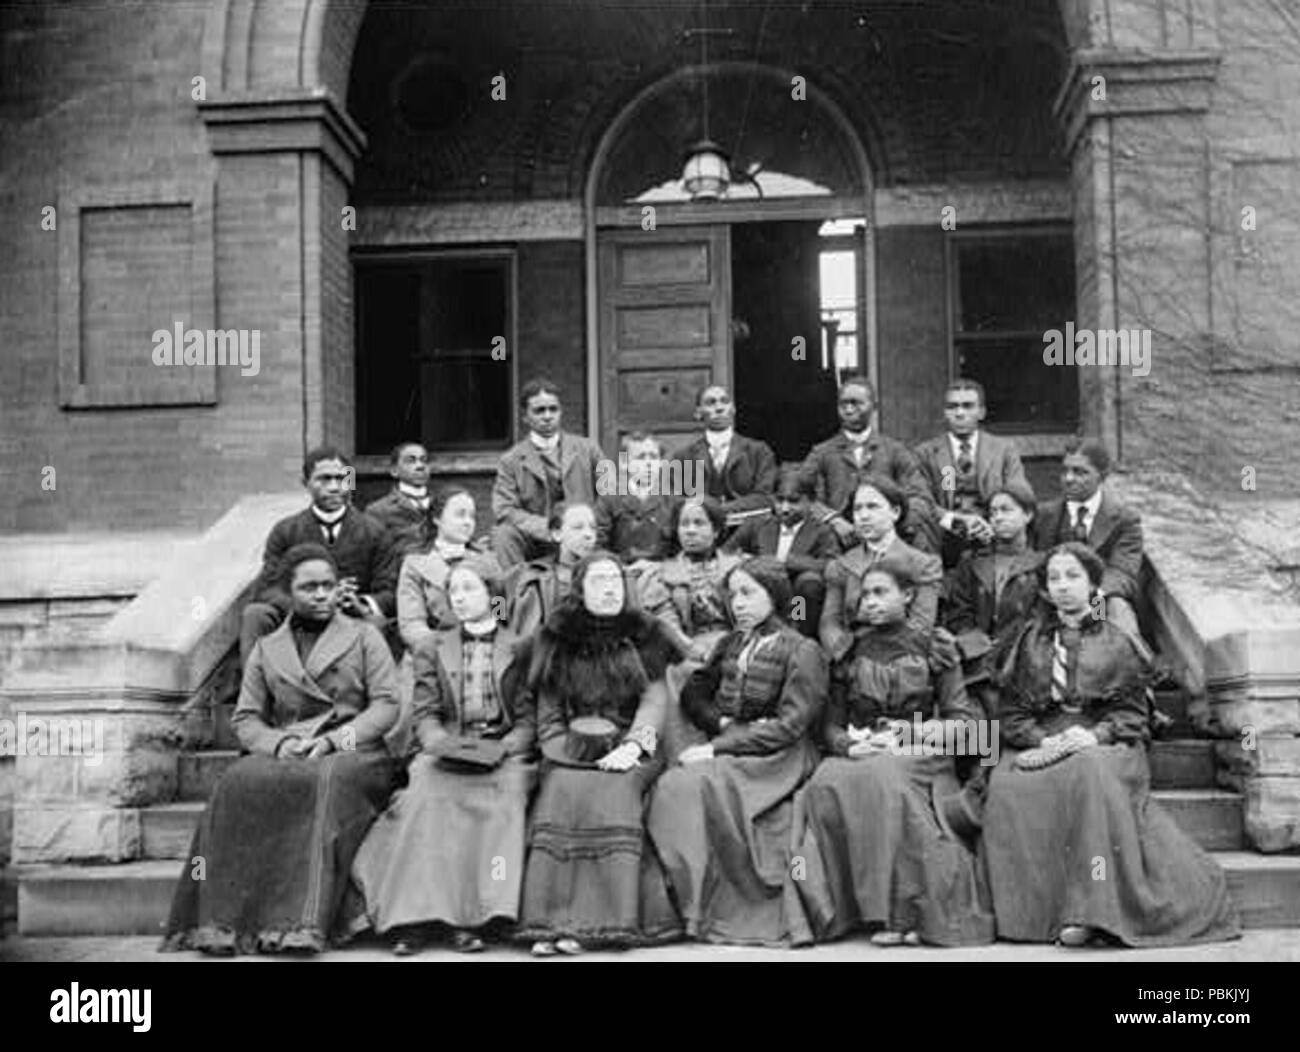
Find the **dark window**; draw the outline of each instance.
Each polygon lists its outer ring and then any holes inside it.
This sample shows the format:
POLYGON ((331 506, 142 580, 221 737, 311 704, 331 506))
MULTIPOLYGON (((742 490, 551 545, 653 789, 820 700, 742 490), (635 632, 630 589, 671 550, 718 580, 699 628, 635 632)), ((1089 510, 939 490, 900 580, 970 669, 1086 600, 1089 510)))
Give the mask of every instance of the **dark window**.
POLYGON ((504 447, 511 439, 513 346, 512 259, 504 256, 410 260, 360 259, 356 260, 358 453, 383 454, 401 439, 420 438, 430 450, 448 451, 504 447))
POLYGON ((956 374, 980 381, 987 391, 988 420, 996 430, 1028 432, 1074 431, 1079 421, 1077 371, 1072 367, 1046 365, 1043 360, 1044 333, 1052 329, 1062 330, 1075 316, 1074 245, 1070 233, 1053 231, 961 236, 952 238, 952 275, 953 357, 956 374))

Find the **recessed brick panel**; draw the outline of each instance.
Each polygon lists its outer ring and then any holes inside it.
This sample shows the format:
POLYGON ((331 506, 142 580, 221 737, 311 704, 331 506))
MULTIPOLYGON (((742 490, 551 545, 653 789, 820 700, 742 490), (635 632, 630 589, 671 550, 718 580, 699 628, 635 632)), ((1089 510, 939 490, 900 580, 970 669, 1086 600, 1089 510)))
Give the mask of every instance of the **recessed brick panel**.
POLYGON ((150 384, 185 380, 185 367, 159 368, 152 361, 154 330, 172 330, 177 321, 189 328, 196 320, 192 312, 191 291, 192 223, 189 205, 158 205, 120 208, 88 208, 81 211, 80 337, 82 382, 89 385, 150 384))

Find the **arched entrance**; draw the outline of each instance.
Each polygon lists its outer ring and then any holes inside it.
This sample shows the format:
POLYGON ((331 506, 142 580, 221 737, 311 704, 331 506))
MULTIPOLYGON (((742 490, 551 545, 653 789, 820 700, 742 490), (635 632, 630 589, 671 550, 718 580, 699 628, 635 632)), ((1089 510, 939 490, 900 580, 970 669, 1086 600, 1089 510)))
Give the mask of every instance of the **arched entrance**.
POLYGON ((638 93, 613 119, 598 143, 586 183, 589 406, 605 448, 616 450, 621 433, 653 428, 671 445, 694 428, 693 399, 699 388, 711 382, 730 386, 738 404, 738 428, 770 442, 782 460, 798 458, 825 430, 837 375, 849 369, 876 375, 873 291, 873 177, 867 154, 853 126, 825 92, 795 72, 755 63, 726 62, 678 69, 638 93), (693 201, 679 180, 685 147, 702 136, 717 137, 730 155, 733 181, 722 200, 693 201))

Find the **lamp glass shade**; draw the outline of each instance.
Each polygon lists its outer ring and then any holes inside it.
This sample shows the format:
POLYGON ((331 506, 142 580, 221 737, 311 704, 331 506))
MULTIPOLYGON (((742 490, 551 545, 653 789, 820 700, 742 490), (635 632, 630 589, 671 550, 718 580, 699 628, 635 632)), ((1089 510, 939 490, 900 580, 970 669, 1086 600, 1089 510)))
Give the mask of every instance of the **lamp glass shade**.
POLYGON ((730 182, 730 173, 727 155, 717 144, 706 140, 696 144, 687 158, 683 170, 682 181, 684 189, 692 199, 700 200, 717 199, 725 195, 730 182))

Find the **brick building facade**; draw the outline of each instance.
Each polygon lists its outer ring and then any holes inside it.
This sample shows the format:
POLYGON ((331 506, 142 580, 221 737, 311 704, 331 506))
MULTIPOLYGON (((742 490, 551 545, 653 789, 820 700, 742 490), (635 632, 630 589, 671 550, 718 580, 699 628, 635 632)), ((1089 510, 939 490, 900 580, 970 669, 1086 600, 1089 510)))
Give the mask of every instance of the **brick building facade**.
MULTIPOLYGON (((164 530, 226 538, 253 565, 266 525, 240 502, 252 494, 292 490, 304 450, 325 440, 356 451, 364 490, 383 486, 386 445, 397 435, 425 435, 472 394, 476 440, 433 442, 435 473, 485 489, 497 456, 518 434, 511 406, 522 380, 544 371, 564 385, 568 426, 612 441, 622 429, 662 419, 681 424, 684 401, 710 373, 736 386, 742 426, 793 452, 803 436, 789 420, 832 422, 835 346, 878 381, 882 430, 911 442, 937 431, 945 381, 972 371, 991 387, 991 429, 1018 436, 1036 482, 1050 492, 1056 456, 1075 429, 1104 437, 1126 471, 1178 496, 1153 519, 1153 547, 1183 535, 1180 518, 1229 522, 1291 497, 1291 449, 1300 439, 1295 249, 1300 207, 1300 17, 1270 0, 1003 0, 896 3, 426 4, 348 0, 212 0, 188 4, 7 6, 0 10, 0 205, 8 219, 0 270, 0 537, 164 530), (734 170, 776 173, 816 192, 656 205, 656 229, 644 230, 645 193, 679 176, 684 149, 707 131, 733 153, 734 170), (178 321, 186 328, 259 331, 261 368, 154 366, 150 334, 178 321), (1082 330, 1151 330, 1151 369, 1045 366, 1042 333, 1069 323, 1082 330), (830 306, 815 266, 834 247, 854 259, 849 300, 830 306), (829 320, 851 326, 851 340, 820 351, 829 320), (659 324, 682 323, 679 343, 654 342, 659 324), (507 340, 504 362, 483 355, 495 330, 507 340), (789 364, 794 336, 810 346, 802 372, 789 364)), ((1203 542, 1220 567, 1190 598, 1152 556, 1162 641, 1194 667, 1195 692, 1256 690, 1287 711, 1269 726, 1294 752, 1300 728, 1300 673, 1283 656, 1291 636, 1259 644, 1256 627, 1283 622, 1248 605, 1262 589, 1294 618, 1295 584, 1265 527, 1203 542), (1219 596, 1235 587, 1243 598, 1228 619, 1219 596)), ((228 670, 231 615, 248 581, 206 570, 148 585, 94 646, 126 648, 125 671, 95 697, 128 697, 142 726, 169 720, 165 702, 211 701, 228 670), (209 613, 177 628, 200 595, 209 613), (132 653, 167 656, 133 673, 132 653)), ((138 858, 140 820, 67 833, 69 808, 118 818, 176 792, 176 762, 121 724, 124 767, 93 786, 50 789, 0 758, 0 797, 16 795, 15 860, 28 862, 138 858)), ((0 708, 47 699, 50 653, 16 666, 0 708)), ((1270 816, 1300 811, 1300 752, 1268 786, 1270 816)), ((63 569, 60 596, 103 599, 96 573, 63 569)), ((0 597, 15 611, 51 601, 32 581, 0 597)), ((7 615, 5 647, 23 631, 24 614, 7 615)))

